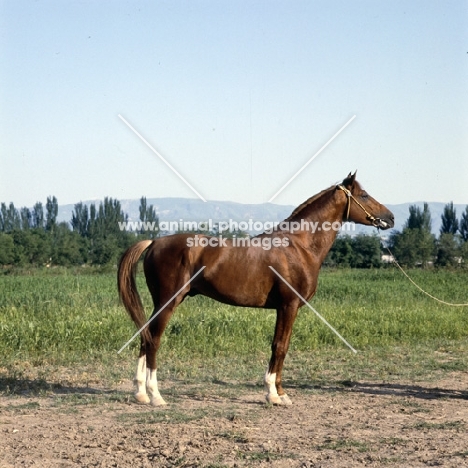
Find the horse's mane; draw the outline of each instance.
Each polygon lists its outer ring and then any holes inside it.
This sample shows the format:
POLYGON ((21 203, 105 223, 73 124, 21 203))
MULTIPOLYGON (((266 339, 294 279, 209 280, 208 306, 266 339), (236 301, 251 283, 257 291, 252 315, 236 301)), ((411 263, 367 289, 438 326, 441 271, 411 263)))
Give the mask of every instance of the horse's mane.
POLYGON ((332 186, 328 188, 323 190, 317 194, 311 197, 304 202, 296 208, 294 210, 289 217, 286 218, 285 221, 289 221, 291 220, 298 214, 303 210, 309 206, 328 192, 335 188, 336 186, 337 185, 332 185, 332 186))

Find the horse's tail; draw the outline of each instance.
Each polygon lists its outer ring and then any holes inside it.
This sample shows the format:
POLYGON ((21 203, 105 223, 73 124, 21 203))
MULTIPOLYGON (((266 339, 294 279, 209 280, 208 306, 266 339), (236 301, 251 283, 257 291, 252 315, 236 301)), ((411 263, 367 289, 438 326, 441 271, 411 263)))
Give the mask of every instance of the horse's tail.
MULTIPOLYGON (((136 278, 137 266, 139 259, 143 252, 152 244, 153 240, 142 240, 129 248, 123 255, 120 261, 118 269, 118 288, 120 299, 131 318, 136 325, 138 329, 142 328, 146 322, 146 318, 142 302, 137 289, 135 278, 136 278)), ((147 342, 150 338, 147 327, 141 333, 142 341, 147 342)))

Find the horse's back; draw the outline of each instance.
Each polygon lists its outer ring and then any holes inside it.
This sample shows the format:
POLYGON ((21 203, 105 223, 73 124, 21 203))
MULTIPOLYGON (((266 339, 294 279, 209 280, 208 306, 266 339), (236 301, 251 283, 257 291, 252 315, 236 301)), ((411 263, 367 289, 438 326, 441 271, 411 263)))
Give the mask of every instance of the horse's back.
MULTIPOLYGON (((235 305, 259 307, 264 307, 274 282, 273 274, 267 266, 272 263, 268 258, 269 253, 261 248, 235 247, 231 241, 219 246, 214 242, 210 245, 201 245, 194 242, 195 234, 176 234, 155 240, 148 250, 144 262, 145 273, 150 290, 165 290, 169 288, 173 290, 172 294, 198 272, 200 268, 205 267, 203 273, 196 277, 190 285, 191 289, 189 295, 202 294, 222 302, 235 305)), ((198 239, 204 238, 213 239, 218 238, 199 235, 198 239)))

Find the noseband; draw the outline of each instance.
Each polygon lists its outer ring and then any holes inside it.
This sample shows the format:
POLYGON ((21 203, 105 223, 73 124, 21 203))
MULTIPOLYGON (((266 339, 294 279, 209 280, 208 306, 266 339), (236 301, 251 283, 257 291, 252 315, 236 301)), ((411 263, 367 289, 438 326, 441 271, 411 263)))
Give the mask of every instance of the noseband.
POLYGON ((363 210, 366 215, 366 219, 367 219, 371 222, 373 226, 378 227, 380 223, 381 219, 375 217, 367 211, 365 207, 353 196, 351 192, 342 185, 338 185, 337 188, 341 189, 345 193, 347 197, 347 201, 346 220, 347 222, 349 219, 349 215, 350 211, 351 201, 352 200, 363 210))

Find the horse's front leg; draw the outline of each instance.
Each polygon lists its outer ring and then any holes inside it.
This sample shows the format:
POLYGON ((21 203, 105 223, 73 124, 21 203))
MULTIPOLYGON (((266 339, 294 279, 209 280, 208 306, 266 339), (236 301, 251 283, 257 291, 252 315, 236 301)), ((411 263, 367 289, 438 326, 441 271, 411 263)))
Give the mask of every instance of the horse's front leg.
POLYGON ((283 389, 281 379, 284 360, 288 350, 293 324, 297 315, 298 305, 295 301, 294 304, 278 308, 277 313, 277 317, 274 336, 272 344, 272 355, 265 375, 264 382, 267 392, 266 399, 268 403, 279 405, 289 405, 293 404, 283 389))

